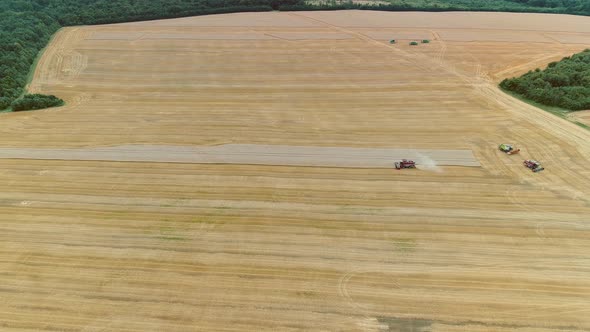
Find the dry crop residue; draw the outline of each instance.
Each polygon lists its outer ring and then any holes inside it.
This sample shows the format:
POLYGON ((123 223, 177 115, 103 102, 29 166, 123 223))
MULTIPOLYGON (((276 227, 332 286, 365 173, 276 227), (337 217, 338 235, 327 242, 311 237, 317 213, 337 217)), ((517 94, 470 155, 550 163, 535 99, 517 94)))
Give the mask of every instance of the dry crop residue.
POLYGON ((63 97, 68 103, 64 108, 2 115, 3 148, 62 149, 134 145, 198 147, 225 144, 423 150, 472 150, 482 167, 430 166, 437 171, 248 165, 15 159, 0 159, 0 271, 3 329, 99 331, 197 331, 382 330, 409 329, 442 332, 524 331, 547 332, 590 330, 590 274, 587 257, 590 247, 590 170, 590 132, 507 96, 496 88, 497 81, 581 50, 590 31, 590 18, 554 15, 486 13, 409 13, 341 11, 337 12, 247 13, 62 29, 40 61, 30 89, 63 97), (521 155, 509 156, 496 151, 498 143, 513 143, 522 149, 521 155), (524 158, 539 159, 547 170, 535 174, 521 165, 524 158), (404 38, 431 37, 431 43, 410 47, 404 38))

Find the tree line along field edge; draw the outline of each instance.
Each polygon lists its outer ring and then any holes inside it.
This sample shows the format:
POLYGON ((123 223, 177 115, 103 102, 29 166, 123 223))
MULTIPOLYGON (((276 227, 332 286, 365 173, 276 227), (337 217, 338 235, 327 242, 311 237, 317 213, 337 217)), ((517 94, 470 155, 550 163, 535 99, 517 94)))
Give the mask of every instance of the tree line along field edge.
POLYGON ((514 93, 524 98, 549 107, 555 107, 569 111, 590 110, 590 49, 587 49, 582 52, 564 58, 558 62, 552 62, 543 70, 539 68, 530 71, 519 77, 509 78, 505 79, 500 83, 500 87, 504 90, 514 93))
POLYGON ((63 101, 55 96, 25 95, 26 85, 37 56, 50 40, 52 35, 63 26, 118 23, 236 12, 256 12, 278 10, 290 11, 303 10, 328 10, 351 9, 393 11, 406 11, 410 10, 427 11, 497 11, 563 13, 585 15, 590 15, 590 2, 585 0, 501 0, 492 2, 481 0, 420 0, 416 1, 398 0, 385 0, 385 3, 371 4, 359 4, 352 1, 340 2, 320 2, 314 3, 303 0, 154 0, 150 1, 128 0, 5 0, 0 3, 0 47, 0 110, 23 110, 62 105, 63 101))

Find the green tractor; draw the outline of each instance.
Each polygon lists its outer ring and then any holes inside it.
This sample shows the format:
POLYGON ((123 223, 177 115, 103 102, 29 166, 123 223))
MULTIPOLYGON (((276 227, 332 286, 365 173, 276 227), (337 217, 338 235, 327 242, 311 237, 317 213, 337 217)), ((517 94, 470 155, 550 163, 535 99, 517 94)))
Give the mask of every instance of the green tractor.
POLYGON ((499 146, 499 150, 509 155, 516 154, 520 152, 520 149, 516 149, 510 144, 500 144, 499 146))

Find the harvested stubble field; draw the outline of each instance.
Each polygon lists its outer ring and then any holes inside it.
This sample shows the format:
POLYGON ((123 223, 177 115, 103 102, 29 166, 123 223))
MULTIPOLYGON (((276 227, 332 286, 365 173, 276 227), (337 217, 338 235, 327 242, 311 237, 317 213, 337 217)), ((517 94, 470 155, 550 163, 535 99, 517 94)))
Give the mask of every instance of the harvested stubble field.
POLYGON ((0 148, 0 159, 31 159, 85 161, 116 161, 174 163, 264 165, 283 166, 367 168, 371 169, 380 168, 392 169, 392 161, 398 161, 406 158, 414 160, 420 166, 429 166, 433 167, 442 166, 481 166, 470 150, 439 150, 350 148, 342 147, 321 147, 281 145, 271 145, 227 144, 228 145, 194 147, 167 145, 125 145, 97 148, 38 149, 32 148, 0 148))
POLYGON ((247 13, 114 25, 67 28, 60 31, 40 61, 29 90, 62 96, 69 104, 59 109, 1 115, 2 147, 41 149, 92 148, 135 144, 185 146, 251 144, 359 148, 472 150, 482 167, 437 166, 435 171, 221 164, 15 159, 1 159, 0 240, 1 331, 262 331, 518 331, 537 332, 590 331, 590 195, 590 132, 507 96, 496 88, 497 81, 582 50, 590 28, 590 18, 552 15, 485 13, 398 13, 347 11, 343 12, 247 13), (433 41, 427 45, 388 44, 397 32, 406 36, 426 35, 433 41), (535 174, 521 166, 523 157, 541 160, 547 170, 535 174), (498 143, 515 143, 523 150, 521 156, 508 156, 497 151, 498 143))

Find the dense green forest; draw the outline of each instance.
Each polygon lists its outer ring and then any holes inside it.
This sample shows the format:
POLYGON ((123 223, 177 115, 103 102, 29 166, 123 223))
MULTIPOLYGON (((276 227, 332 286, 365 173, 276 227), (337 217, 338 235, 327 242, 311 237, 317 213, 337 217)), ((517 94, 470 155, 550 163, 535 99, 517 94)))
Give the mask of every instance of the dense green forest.
POLYGON ((554 13, 584 15, 590 15, 590 1, 586 0, 376 0, 374 5, 359 4, 349 0, 308 0, 306 4, 288 5, 281 6, 281 10, 301 10, 320 9, 326 10, 343 9, 364 9, 394 11, 407 11, 411 10, 426 11, 489 11, 554 13))
POLYGON ((585 50, 584 52, 565 58, 558 62, 551 62, 546 69, 542 70, 538 69, 529 72, 518 78, 507 79, 501 82, 500 86, 504 89, 518 94, 528 99, 550 106, 555 106, 570 110, 586 110, 590 109, 590 50, 585 50))
POLYGON ((45 46, 49 39, 51 34, 59 28, 59 24, 53 19, 46 14, 35 12, 9 12, 8 15, 0 15, 0 109, 5 109, 21 94, 26 82, 29 70, 39 50, 45 46))
POLYGON ((410 10, 438 11, 451 10, 473 10, 564 13, 590 15, 590 0, 398 0, 384 0, 375 5, 357 4, 347 0, 185 0, 4 0, 0 0, 0 68, 0 110, 13 106, 16 99, 22 97, 30 69, 38 53, 47 43, 52 35, 62 26, 113 23, 210 14, 248 11, 345 9, 349 8, 397 11, 410 10))

